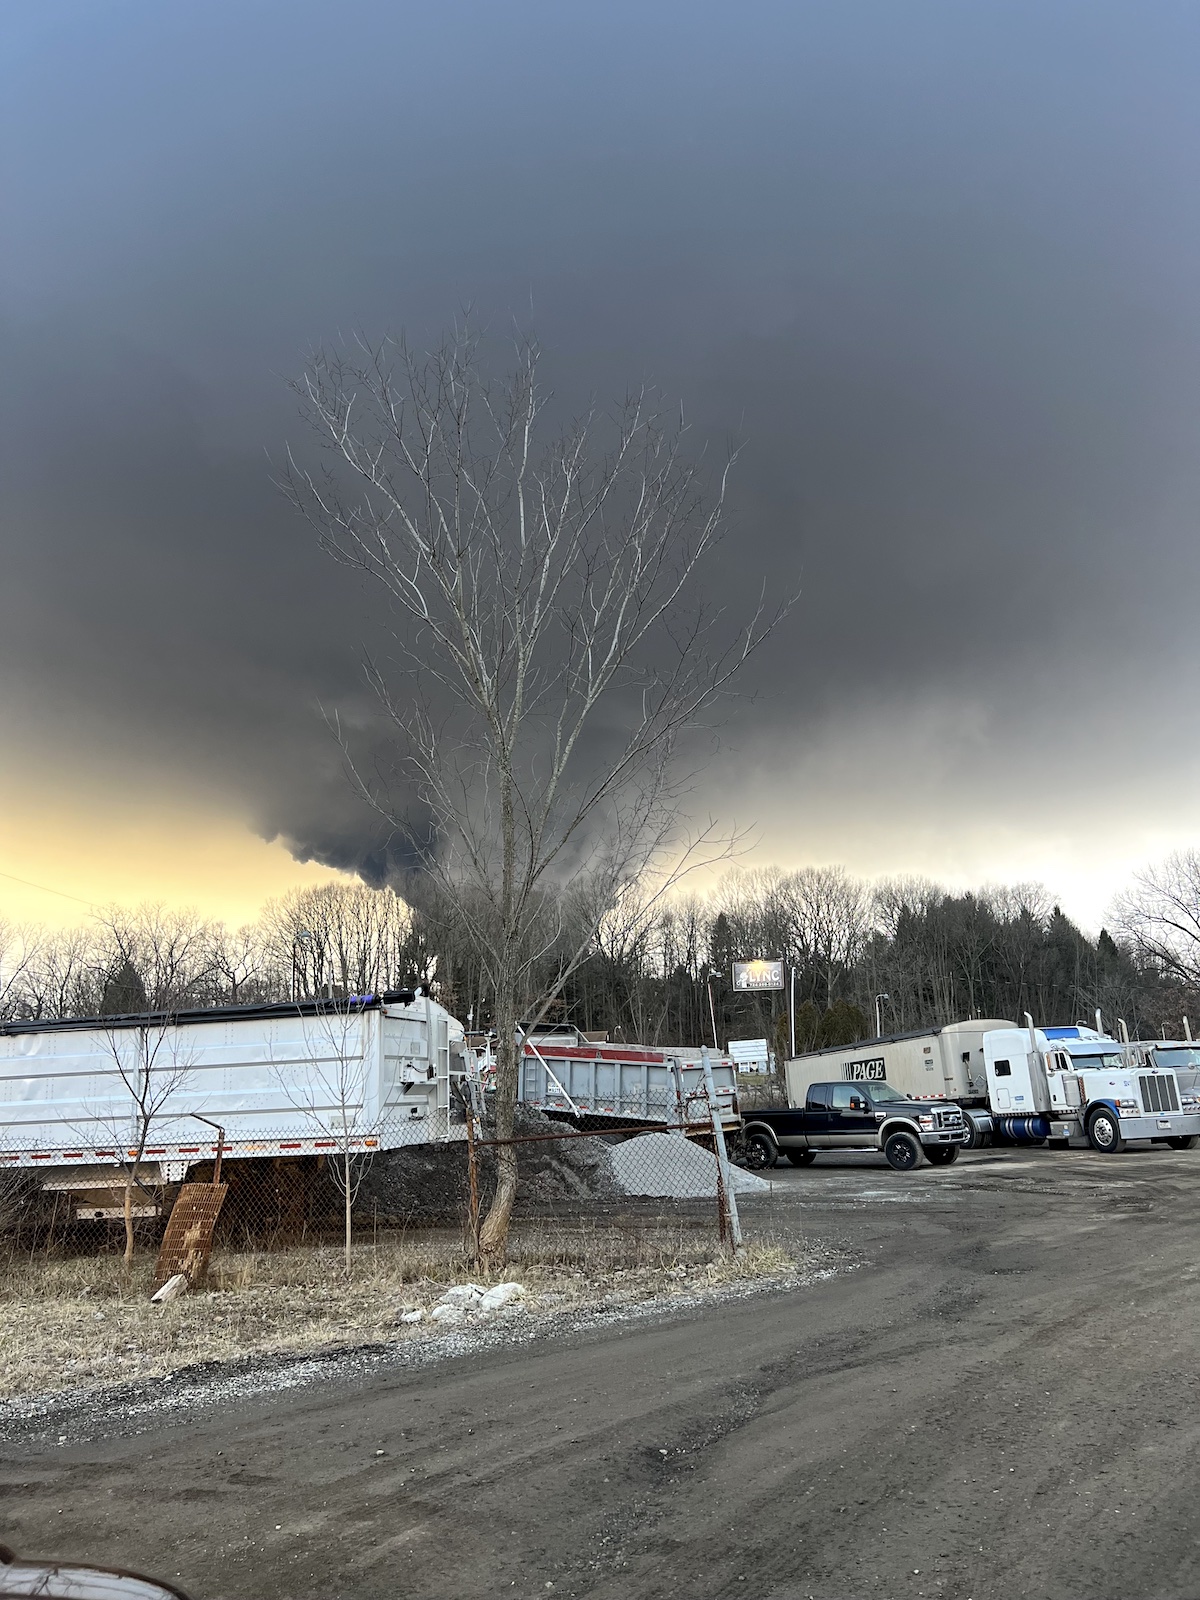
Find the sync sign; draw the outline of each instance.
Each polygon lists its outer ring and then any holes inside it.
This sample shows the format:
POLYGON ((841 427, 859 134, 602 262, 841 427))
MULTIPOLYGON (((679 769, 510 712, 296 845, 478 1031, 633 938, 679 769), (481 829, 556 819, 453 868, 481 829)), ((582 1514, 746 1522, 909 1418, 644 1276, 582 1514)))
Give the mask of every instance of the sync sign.
POLYGON ((886 1080, 885 1058, 866 1058, 843 1063, 843 1078, 850 1081, 886 1080))

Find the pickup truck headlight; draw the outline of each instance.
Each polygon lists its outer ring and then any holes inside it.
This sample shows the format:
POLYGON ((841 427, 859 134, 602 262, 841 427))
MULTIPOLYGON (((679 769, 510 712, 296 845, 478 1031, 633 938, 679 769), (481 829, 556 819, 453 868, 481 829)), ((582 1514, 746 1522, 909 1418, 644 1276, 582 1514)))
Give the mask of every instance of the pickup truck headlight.
POLYGON ((932 1115, 920 1114, 917 1119, 920 1126, 930 1128, 934 1127, 934 1119, 932 1115))

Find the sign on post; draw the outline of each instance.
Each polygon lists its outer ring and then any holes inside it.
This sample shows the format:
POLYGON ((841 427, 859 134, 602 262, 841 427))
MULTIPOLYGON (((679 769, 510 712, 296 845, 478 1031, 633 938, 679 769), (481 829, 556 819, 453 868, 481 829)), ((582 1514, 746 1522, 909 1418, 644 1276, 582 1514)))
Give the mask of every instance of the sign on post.
POLYGON ((770 1071, 771 1065, 768 1042, 765 1038, 750 1040, 728 1040, 728 1052, 734 1061, 739 1072, 765 1073, 770 1071))
POLYGON ((784 990, 784 960, 755 959, 747 961, 733 963, 733 988, 740 991, 759 991, 784 990))

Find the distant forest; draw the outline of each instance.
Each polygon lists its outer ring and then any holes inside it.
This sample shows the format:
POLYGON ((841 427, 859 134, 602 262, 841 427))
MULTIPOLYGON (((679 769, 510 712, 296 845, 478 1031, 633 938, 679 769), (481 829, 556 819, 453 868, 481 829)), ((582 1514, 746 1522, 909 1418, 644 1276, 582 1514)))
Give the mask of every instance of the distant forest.
MULTIPOLYGON (((605 919, 585 961, 566 982, 550 1016, 617 1039, 655 1044, 688 1044, 767 1036, 781 1053, 788 1048, 787 994, 736 995, 730 977, 734 960, 782 957, 795 978, 797 1048, 846 1043, 874 1034, 877 996, 885 1033, 975 1016, 1017 1019, 1028 1011, 1038 1023, 1092 1022, 1098 1008, 1110 1028, 1121 1017, 1135 1036, 1179 1036, 1185 1015, 1200 1025, 1200 857, 1186 852, 1143 874, 1114 907, 1112 930, 1086 937, 1038 885, 954 893, 924 880, 900 879, 867 885, 839 868, 731 872, 713 891, 648 907, 633 898, 605 919)), ((0 923, 0 1017, 7 1019, 107 1015, 369 992, 413 984, 430 985, 449 1009, 478 1031, 491 1025, 489 986, 455 919, 432 900, 417 908, 388 889, 330 885, 296 892, 268 904, 258 922, 235 931, 189 913, 146 907, 131 913, 111 911, 74 930, 52 931, 0 923)), ((547 938, 536 981, 550 979, 572 943, 569 899, 554 902, 556 936, 547 938)))

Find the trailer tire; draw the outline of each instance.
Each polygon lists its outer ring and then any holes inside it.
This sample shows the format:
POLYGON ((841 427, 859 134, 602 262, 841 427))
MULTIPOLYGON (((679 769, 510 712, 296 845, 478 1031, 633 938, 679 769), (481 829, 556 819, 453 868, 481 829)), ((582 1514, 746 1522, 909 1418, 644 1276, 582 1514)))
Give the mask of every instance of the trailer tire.
POLYGON ((1118 1153, 1125 1148, 1125 1141, 1121 1134, 1119 1120, 1113 1111, 1101 1108, 1091 1115, 1087 1124, 1087 1134, 1091 1148, 1099 1153, 1109 1154, 1118 1153))
POLYGON ((920 1165, 923 1153, 919 1139, 913 1134, 899 1129, 887 1137, 883 1147, 883 1152, 888 1163, 894 1170, 905 1172, 911 1171, 920 1165))
POLYGON ((1196 1147, 1197 1136, 1191 1135, 1189 1136, 1172 1136, 1166 1142, 1171 1149, 1178 1150, 1190 1150, 1196 1147))
POLYGON ((807 1166, 812 1164, 816 1159, 814 1151, 809 1150, 790 1150, 785 1152, 788 1160, 793 1166, 807 1166))
POLYGON ((747 1170, 754 1171, 775 1168, 778 1156, 778 1149, 770 1135, 760 1131, 751 1131, 745 1136, 743 1155, 741 1163, 747 1170))
POLYGON ((924 1152, 927 1160, 933 1165, 942 1166, 947 1166, 955 1162, 959 1153, 959 1146, 955 1145, 948 1146, 935 1146, 926 1148, 924 1152))

